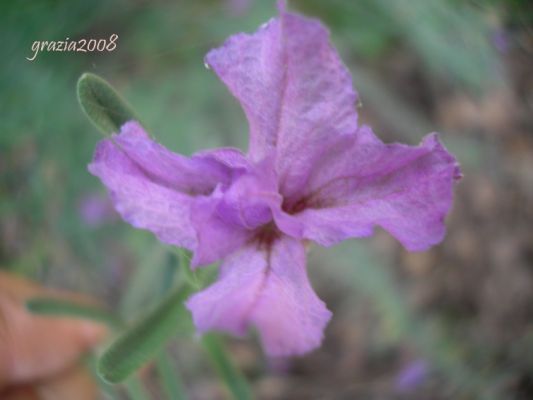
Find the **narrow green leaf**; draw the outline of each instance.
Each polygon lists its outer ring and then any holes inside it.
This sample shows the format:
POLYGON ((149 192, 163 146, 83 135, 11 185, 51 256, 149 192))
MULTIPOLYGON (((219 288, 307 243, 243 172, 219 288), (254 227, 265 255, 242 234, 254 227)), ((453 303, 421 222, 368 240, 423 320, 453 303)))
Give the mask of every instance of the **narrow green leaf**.
POLYGON ((115 90, 112 86, 103 79, 91 73, 85 73, 78 79, 77 90, 78 99, 82 109, 91 121, 100 131, 106 135, 118 132, 123 124, 130 120, 138 120, 132 108, 115 90))
POLYGON ((56 316, 62 316, 86 319, 97 321, 108 325, 113 328, 117 328, 122 325, 118 318, 108 311, 98 307, 55 298, 45 297, 37 297, 29 299, 26 303, 26 307, 31 313, 43 315, 56 316))
POLYGON ((208 354, 212 363, 217 371, 220 377, 228 388, 234 399, 239 400, 244 400, 253 399, 252 392, 246 380, 242 374, 234 365, 225 350, 223 344, 220 339, 216 334, 205 334, 202 338, 202 344, 205 350, 208 354))
POLYGON ((100 378, 96 372, 97 356, 92 352, 85 357, 84 363, 94 380, 98 385, 103 395, 102 398, 108 400, 119 400, 120 398, 118 391, 118 387, 116 385, 112 385, 104 381, 100 378))
POLYGON ((104 353, 98 363, 97 369, 101 377, 108 382, 115 383, 122 381, 148 361, 163 347, 165 343, 172 335, 176 334, 181 323, 186 319, 187 313, 182 303, 190 292, 185 288, 176 291, 163 301, 151 312, 139 320, 134 326, 123 333, 104 353))
POLYGON ((187 398, 185 392, 184 385, 177 367, 172 361, 166 351, 162 351, 157 360, 157 369, 167 396, 166 398, 174 400, 186 400, 187 398))

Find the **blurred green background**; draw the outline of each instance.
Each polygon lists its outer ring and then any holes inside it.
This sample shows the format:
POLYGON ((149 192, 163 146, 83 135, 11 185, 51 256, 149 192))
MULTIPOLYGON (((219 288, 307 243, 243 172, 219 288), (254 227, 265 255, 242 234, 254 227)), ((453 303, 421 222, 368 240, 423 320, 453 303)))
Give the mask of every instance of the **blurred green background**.
MULTIPOLYGON (((255 340, 228 340, 234 362, 244 371, 259 399, 533 399, 533 8, 527 0, 290 0, 290 8, 321 19, 331 29, 332 39, 352 73, 362 100, 360 114, 384 140, 417 143, 428 131, 439 131, 448 148, 460 159, 465 177, 458 185, 446 241, 426 253, 409 254, 381 230, 374 238, 347 242, 333 249, 312 248, 308 268, 316 291, 334 313, 321 349, 301 359, 279 361, 265 360, 255 340)), ((50 285, 95 295, 129 319, 161 297, 178 265, 174 256, 149 233, 135 230, 114 215, 101 184, 86 171, 99 135, 78 107, 75 90, 77 77, 88 70, 105 78, 131 103, 152 135, 171 150, 187 154, 208 147, 233 146, 247 149, 247 123, 237 103, 203 62, 204 54, 237 31, 251 32, 277 13, 274 1, 257 0, 199 1, 80 1, 50 0, 1 2, 0 9, 1 64, 0 71, 0 267, 50 285), (118 33, 118 46, 113 52, 42 52, 31 62, 33 41, 106 38, 118 33)), ((177 338, 169 348, 173 363, 178 364, 191 399, 222 399, 228 396, 192 339, 177 338)), ((147 376, 144 383, 151 398, 164 398, 156 377, 147 376)))

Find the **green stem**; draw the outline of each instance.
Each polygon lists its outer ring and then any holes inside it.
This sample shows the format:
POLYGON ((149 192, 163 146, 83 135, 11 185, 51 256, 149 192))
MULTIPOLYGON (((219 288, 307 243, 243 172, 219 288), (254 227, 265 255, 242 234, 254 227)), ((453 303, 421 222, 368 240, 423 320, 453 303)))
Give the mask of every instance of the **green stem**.
MULTIPOLYGON (((223 342, 219 335, 212 334, 205 334, 202 338, 202 345, 210 360, 215 369, 234 399, 239 400, 244 400, 253 399, 252 391, 248 383, 243 375, 234 365, 224 347, 223 342)), ((176 252, 179 258, 179 262, 186 286, 192 290, 197 290, 203 287, 203 282, 198 276, 190 267, 190 253, 178 248, 176 252)))
POLYGON ((157 360, 157 369, 160 377, 168 399, 177 400, 186 400, 187 397, 182 379, 178 369, 172 361, 166 351, 162 351, 157 360))
POLYGON ((203 347, 209 356, 212 363, 221 378, 231 393, 234 399, 239 400, 244 400, 253 399, 252 391, 246 380, 242 374, 234 365, 227 353, 220 337, 215 334, 205 334, 202 338, 202 343, 203 347))
POLYGON ((127 392, 131 400, 149 400, 150 396, 146 390, 142 381, 139 377, 135 376, 127 381, 125 385, 126 392, 127 392))

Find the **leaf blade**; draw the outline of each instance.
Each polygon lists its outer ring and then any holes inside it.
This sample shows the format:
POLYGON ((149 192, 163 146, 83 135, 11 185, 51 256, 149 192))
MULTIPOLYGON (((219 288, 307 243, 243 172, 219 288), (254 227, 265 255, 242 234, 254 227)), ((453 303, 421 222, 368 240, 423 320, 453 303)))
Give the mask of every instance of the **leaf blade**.
POLYGON ((77 94, 79 103, 82 109, 92 123, 105 135, 109 135, 118 132, 124 123, 131 120, 138 120, 132 108, 118 93, 109 83, 102 78, 92 73, 83 73, 79 79, 77 85, 77 94))
POLYGON ((160 350, 171 336, 177 332, 180 324, 188 315, 183 303, 189 293, 189 289, 183 288, 176 291, 164 300, 153 310, 142 318, 131 328, 126 331, 117 338, 98 360, 97 369, 98 374, 106 381, 112 383, 117 383, 122 381, 148 361, 160 350))
POLYGON ((30 299, 26 303, 26 307, 32 314, 52 316, 79 318, 92 320, 106 324, 113 328, 119 328, 122 324, 120 320, 110 312, 102 308, 96 306, 83 304, 61 299, 49 297, 35 297, 30 299))

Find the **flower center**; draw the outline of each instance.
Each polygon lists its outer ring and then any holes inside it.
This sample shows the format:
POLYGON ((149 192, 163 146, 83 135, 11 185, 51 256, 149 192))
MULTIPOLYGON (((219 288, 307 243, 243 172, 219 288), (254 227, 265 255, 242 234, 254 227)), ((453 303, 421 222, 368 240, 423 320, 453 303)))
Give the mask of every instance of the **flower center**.
POLYGON ((296 214, 302 211, 308 207, 308 199, 304 197, 294 202, 294 201, 290 202, 285 199, 283 201, 282 206, 282 210, 291 215, 296 214))
POLYGON ((259 246, 260 247, 269 248, 275 240, 279 237, 281 232, 273 221, 272 221, 259 228, 259 229, 255 238, 259 246))

